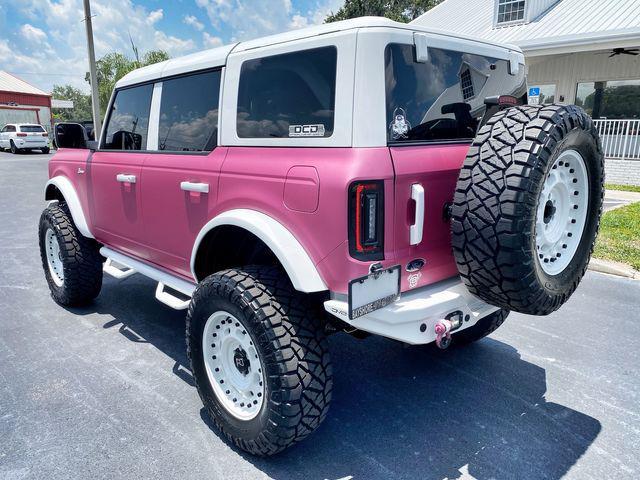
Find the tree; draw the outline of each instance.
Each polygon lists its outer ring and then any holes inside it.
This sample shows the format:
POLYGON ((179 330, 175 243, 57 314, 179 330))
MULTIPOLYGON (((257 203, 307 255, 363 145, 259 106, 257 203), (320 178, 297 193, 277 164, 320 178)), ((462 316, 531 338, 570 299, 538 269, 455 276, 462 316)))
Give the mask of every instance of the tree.
MULTIPOLYGON (((101 111, 101 116, 104 117, 112 91, 117 81, 123 77, 128 73, 138 68, 163 61, 168 60, 169 56, 167 52, 160 50, 149 51, 140 58, 137 49, 134 44, 134 51, 135 59, 131 59, 122 53, 114 52, 105 55, 96 62, 96 66, 98 83, 98 93, 101 111)), ((85 77, 86 81, 90 83, 89 73, 85 77)))
POLYGON ((326 23, 364 16, 383 16, 399 22, 407 23, 421 15, 442 1, 443 0, 345 0, 345 4, 335 13, 332 12, 325 20, 326 23))
POLYGON ((81 90, 70 85, 54 85, 52 93, 52 97, 56 99, 67 100, 73 101, 74 107, 71 109, 53 109, 53 116, 56 121, 80 121, 92 119, 91 100, 90 95, 82 92, 81 90))

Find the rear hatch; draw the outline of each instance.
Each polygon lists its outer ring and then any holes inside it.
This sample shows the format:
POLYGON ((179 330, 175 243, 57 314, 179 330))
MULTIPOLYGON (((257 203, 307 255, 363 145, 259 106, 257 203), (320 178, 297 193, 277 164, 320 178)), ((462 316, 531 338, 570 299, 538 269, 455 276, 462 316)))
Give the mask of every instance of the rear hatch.
POLYGON ((486 111, 485 98, 503 95, 515 96, 520 103, 525 100, 526 84, 523 67, 514 75, 510 74, 509 61, 444 49, 429 48, 427 61, 416 62, 415 46, 407 44, 389 44, 385 51, 386 102, 387 110, 388 141, 395 172, 395 206, 394 243, 398 262, 402 267, 401 291, 430 284, 458 274, 451 250, 449 220, 447 216, 447 205, 452 201, 459 172, 471 142, 486 111))

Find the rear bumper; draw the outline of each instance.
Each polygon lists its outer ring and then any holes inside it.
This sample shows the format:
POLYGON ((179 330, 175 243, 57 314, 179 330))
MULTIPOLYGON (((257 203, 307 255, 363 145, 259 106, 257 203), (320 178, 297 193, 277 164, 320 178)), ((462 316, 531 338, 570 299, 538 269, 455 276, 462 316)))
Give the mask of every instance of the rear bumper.
POLYGON ((403 293, 399 300, 388 306, 352 320, 348 319, 348 300, 345 295, 338 295, 324 303, 325 310, 357 329, 380 335, 411 344, 426 344, 436 340, 435 323, 454 312, 460 311, 465 319, 457 332, 473 325, 486 316, 498 310, 495 306, 488 304, 470 294, 458 276, 431 285, 403 293))
POLYGON ((48 139, 44 136, 43 139, 33 140, 28 141, 20 139, 14 139, 14 142, 17 148, 43 148, 48 146, 48 139))

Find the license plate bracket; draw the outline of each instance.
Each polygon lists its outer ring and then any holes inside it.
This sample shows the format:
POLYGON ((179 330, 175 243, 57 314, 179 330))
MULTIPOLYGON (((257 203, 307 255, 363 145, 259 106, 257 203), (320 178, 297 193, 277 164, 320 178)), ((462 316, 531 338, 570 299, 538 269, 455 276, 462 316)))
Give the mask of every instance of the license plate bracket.
POLYGON ((349 317, 352 320, 382 308, 396 301, 400 296, 400 287, 401 271, 400 264, 392 267, 380 270, 365 276, 354 279, 349 282, 349 293, 348 297, 349 317))

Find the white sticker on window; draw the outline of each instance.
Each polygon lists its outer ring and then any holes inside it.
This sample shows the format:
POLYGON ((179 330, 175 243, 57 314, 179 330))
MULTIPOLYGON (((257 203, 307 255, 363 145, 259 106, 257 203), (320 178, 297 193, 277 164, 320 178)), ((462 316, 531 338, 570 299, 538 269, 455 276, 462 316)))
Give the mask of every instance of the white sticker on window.
POLYGON ((407 135, 411 127, 410 123, 406 120, 406 111, 402 108, 397 108, 394 110, 392 122, 391 121, 390 125, 391 136, 393 140, 397 140, 407 138, 407 135))
POLYGON ((315 124, 311 125, 289 125, 289 137, 323 137, 325 134, 325 129, 324 124, 315 124))

